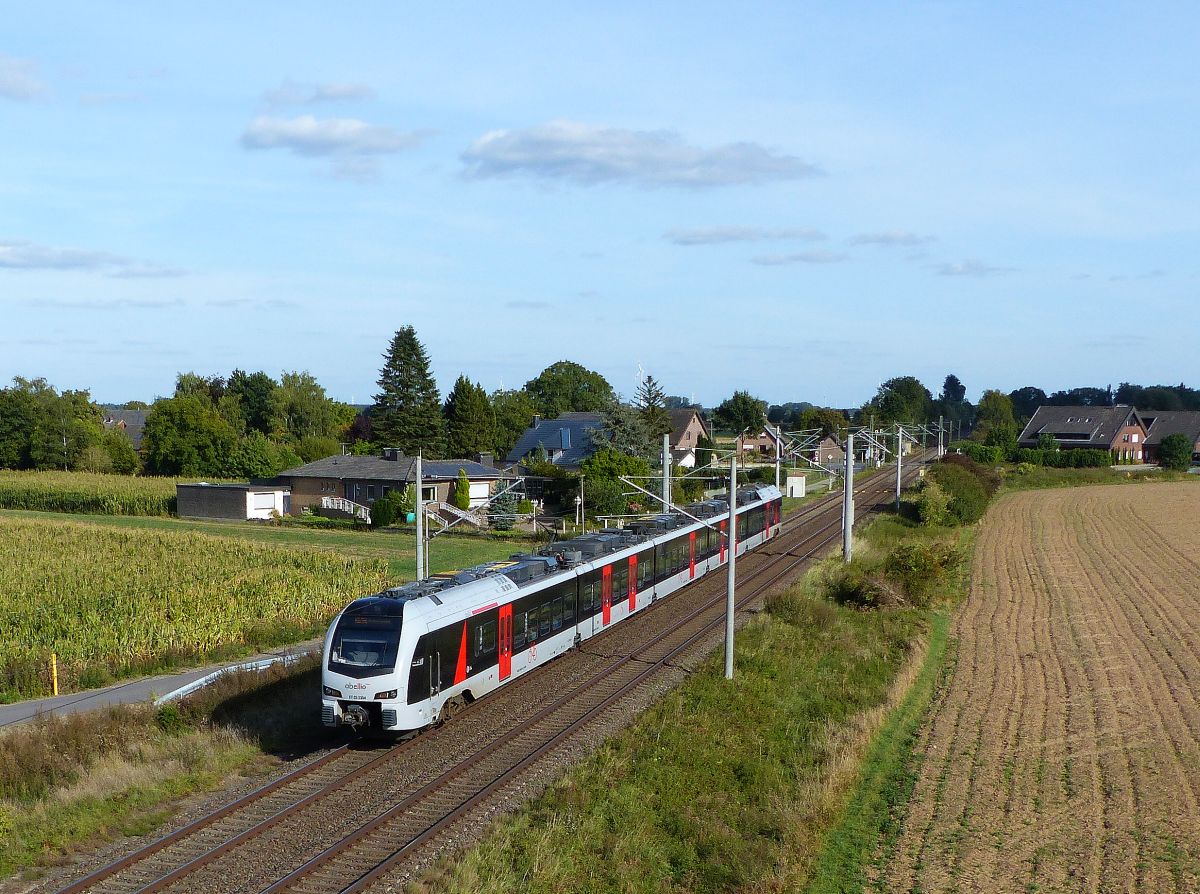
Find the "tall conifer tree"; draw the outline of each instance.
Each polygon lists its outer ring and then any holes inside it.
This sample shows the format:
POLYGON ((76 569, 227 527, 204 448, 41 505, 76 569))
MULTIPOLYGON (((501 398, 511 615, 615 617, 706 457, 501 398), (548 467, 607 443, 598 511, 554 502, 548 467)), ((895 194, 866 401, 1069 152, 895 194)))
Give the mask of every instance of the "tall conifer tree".
POLYGON ((420 449, 427 457, 444 455, 446 436, 438 390, 430 372, 428 355, 410 325, 396 331, 385 356, 378 383, 380 391, 374 398, 373 430, 377 442, 382 446, 400 448, 405 454, 414 455, 420 449))
POLYGON ((490 400, 481 386, 473 383, 465 375, 460 375, 446 402, 445 412, 447 427, 447 453, 452 458, 468 458, 477 453, 493 451, 496 438, 496 425, 495 414, 490 400))
POLYGON ((672 427, 671 417, 665 406, 665 392, 649 373, 638 387, 635 404, 645 423, 651 437, 658 443, 663 435, 671 433, 672 427))

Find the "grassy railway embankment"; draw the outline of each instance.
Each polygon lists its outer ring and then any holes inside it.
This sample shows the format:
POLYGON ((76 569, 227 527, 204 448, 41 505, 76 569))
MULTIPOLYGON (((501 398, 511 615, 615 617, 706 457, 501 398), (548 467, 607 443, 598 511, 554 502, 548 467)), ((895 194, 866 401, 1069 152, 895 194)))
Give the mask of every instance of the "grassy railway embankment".
POLYGON ((422 891, 527 891, 803 890, 815 880, 849 879, 858 871, 860 854, 871 852, 886 832, 891 806, 912 784, 907 760, 914 734, 931 698, 947 646, 947 607, 958 599, 966 584, 963 559, 969 551, 973 532, 965 527, 921 526, 887 516, 863 528, 856 539, 857 563, 847 571, 836 557, 817 565, 799 584, 768 600, 766 609, 739 631, 733 684, 724 681, 719 654, 630 727, 612 739, 511 820, 495 826, 478 845, 433 867, 415 886, 422 891))

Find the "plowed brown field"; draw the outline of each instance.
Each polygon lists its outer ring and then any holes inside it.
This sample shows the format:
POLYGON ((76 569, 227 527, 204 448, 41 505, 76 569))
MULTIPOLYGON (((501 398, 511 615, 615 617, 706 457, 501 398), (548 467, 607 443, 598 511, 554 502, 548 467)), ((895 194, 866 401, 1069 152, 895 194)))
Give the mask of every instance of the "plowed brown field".
POLYGON ((1200 486, 1184 482, 1019 493, 994 506, 978 533, 971 590, 954 623, 958 659, 918 742, 923 762, 895 851, 886 856, 882 890, 922 892, 1200 892, 1200 486))

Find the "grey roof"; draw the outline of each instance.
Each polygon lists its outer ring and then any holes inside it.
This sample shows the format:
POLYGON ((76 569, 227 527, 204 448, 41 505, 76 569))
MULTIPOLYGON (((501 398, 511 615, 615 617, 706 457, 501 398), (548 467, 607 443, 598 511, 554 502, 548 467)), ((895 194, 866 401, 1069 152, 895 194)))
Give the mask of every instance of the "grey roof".
POLYGON ((555 464, 567 468, 578 468, 595 450, 591 440, 590 431, 604 428, 599 413, 583 412, 566 412, 555 418, 541 420, 526 430, 506 458, 507 463, 516 463, 535 451, 539 444, 543 445, 555 464))
POLYGON ((1109 449, 1121 428, 1129 421, 1134 421, 1146 427, 1135 408, 1125 405, 1111 406, 1043 406, 1039 407, 1019 437, 1019 443, 1023 446, 1035 446, 1040 435, 1047 434, 1055 436, 1057 440, 1076 446, 1109 449))
POLYGON ((133 443, 134 448, 140 450, 146 417, 146 411, 140 410, 106 409, 103 414, 103 424, 106 429, 112 429, 123 430, 133 443))
POLYGON ((1148 433, 1145 444, 1153 446, 1160 444, 1163 438, 1173 433, 1184 433, 1195 443, 1200 441, 1200 411, 1145 411, 1141 416, 1148 427, 1148 433))
MULTIPOLYGON (((330 478, 412 482, 415 477, 415 457, 401 455, 395 460, 385 459, 380 456, 371 455, 367 456, 332 456, 279 473, 278 479, 299 478, 330 478)), ((428 480, 447 480, 456 478, 461 468, 471 480, 492 480, 505 477, 504 473, 496 469, 471 460, 459 459, 422 460, 422 478, 428 480)))

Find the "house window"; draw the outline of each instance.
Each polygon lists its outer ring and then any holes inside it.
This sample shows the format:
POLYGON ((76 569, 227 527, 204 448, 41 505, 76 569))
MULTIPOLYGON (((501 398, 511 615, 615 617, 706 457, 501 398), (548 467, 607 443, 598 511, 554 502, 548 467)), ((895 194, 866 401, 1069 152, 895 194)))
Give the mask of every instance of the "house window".
POLYGON ((375 497, 375 485, 367 485, 367 495, 368 499, 373 500, 375 497))
POLYGON ((423 498, 424 502, 437 502, 437 490, 436 486, 426 486, 422 488, 423 498))
POLYGON ((1139 435, 1137 433, 1133 433, 1135 434, 1132 434, 1132 441, 1133 443, 1137 443, 1139 439, 1139 435))
POLYGON ((1130 442, 1130 437, 1132 437, 1128 434, 1124 434, 1126 435, 1123 435, 1123 442, 1127 442, 1126 443, 1130 442))

